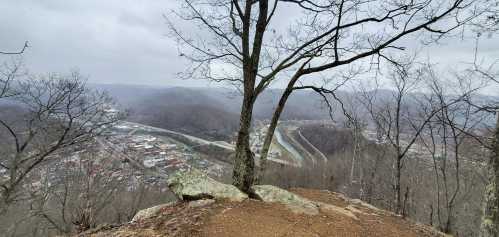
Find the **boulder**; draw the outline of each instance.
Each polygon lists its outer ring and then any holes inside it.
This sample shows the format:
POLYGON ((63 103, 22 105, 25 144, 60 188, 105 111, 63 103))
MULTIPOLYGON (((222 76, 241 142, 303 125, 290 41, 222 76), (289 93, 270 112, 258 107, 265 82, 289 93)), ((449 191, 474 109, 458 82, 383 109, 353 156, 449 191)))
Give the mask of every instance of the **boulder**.
POLYGON ((232 185, 224 184, 216 181, 200 171, 192 168, 192 169, 185 171, 179 171, 173 174, 167 181, 169 188, 179 199, 184 200, 214 199, 223 199, 240 202, 248 198, 248 196, 232 185))
POLYGON ((347 208, 344 208, 337 206, 325 203, 319 202, 315 202, 318 206, 321 213, 324 213, 330 215, 336 215, 340 214, 355 220, 359 220, 357 216, 355 215, 353 211, 347 208))
POLYGON ((352 205, 362 206, 376 212, 385 214, 386 215, 391 215, 395 214, 384 210, 382 210, 374 206, 363 201, 359 199, 352 199, 347 201, 352 205))
POLYGON ((155 206, 145 209, 141 210, 135 214, 135 215, 132 220, 132 222, 136 222, 141 220, 148 219, 152 217, 157 216, 161 211, 163 209, 167 207, 173 206, 175 203, 176 202, 172 202, 168 203, 155 206))
POLYGON ((204 199, 200 200, 192 201, 188 203, 188 207, 193 208, 202 207, 210 205, 214 203, 216 201, 212 199, 204 199))
POLYGON ((314 202, 287 191, 283 189, 270 185, 254 185, 251 189, 255 197, 265 202, 280 203, 284 205, 288 208, 294 213, 312 215, 317 215, 319 212, 319 208, 314 202))
POLYGON ((279 203, 283 204, 291 210, 292 212, 302 214, 315 215, 321 213, 332 215, 343 215, 353 219, 358 220, 357 216, 353 212, 348 209, 325 203, 317 202, 301 197, 300 196, 280 188, 270 185, 256 185, 252 187, 252 191, 255 197, 265 202, 272 202, 279 203))

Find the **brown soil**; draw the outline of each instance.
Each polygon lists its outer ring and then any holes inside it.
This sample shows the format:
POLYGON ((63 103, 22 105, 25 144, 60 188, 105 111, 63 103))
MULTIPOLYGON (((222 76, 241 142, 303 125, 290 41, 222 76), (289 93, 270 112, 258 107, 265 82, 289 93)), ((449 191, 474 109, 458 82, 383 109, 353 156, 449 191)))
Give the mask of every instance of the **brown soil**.
POLYGON ((341 214, 324 213, 314 216, 292 213, 283 205, 252 200, 245 201, 241 203, 219 202, 212 205, 198 208, 188 208, 184 202, 172 207, 165 208, 160 216, 137 223, 127 224, 122 226, 103 228, 80 235, 87 237, 101 237, 105 236, 116 237, 182 236, 197 237, 288 237, 394 237, 442 236, 440 234, 425 226, 415 224, 384 211, 367 208, 359 204, 353 204, 340 195, 326 191, 298 189, 292 191, 311 200, 318 201, 349 209, 356 215, 358 219, 354 219, 341 214))

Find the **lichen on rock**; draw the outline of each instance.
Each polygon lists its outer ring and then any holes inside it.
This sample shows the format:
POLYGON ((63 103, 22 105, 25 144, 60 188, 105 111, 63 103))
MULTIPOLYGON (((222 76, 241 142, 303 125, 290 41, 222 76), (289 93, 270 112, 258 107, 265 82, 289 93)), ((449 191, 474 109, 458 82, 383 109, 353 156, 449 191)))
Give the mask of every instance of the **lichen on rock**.
POLYGON ((192 201, 188 203, 188 207, 192 208, 196 208, 201 207, 208 206, 216 202, 212 199, 202 199, 200 200, 192 201))
POLYGON ((141 210, 135 214, 135 215, 132 220, 132 222, 135 222, 153 217, 157 215, 161 212, 161 210, 167 207, 169 207, 175 204, 175 202, 172 202, 168 203, 155 206, 145 209, 141 210))
POLYGON ((209 177, 200 171, 192 168, 192 169, 185 171, 179 171, 172 175, 167 181, 169 188, 179 199, 184 200, 214 199, 225 199, 238 202, 247 199, 248 196, 232 185, 225 184, 217 181, 209 177))
POLYGON ((287 191, 283 189, 270 185, 254 185, 251 189, 255 197, 265 202, 271 202, 280 203, 284 205, 289 208, 293 212, 302 214, 315 215, 319 213, 319 209, 317 205, 313 202, 307 199, 301 197, 293 193, 287 191))

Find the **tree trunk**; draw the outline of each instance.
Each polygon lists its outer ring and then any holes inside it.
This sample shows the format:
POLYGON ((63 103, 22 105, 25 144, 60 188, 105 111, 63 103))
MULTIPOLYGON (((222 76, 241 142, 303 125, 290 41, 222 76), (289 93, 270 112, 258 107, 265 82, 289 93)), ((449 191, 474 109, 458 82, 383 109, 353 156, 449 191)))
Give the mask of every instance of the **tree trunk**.
POLYGON ((266 168, 266 164, 268 155, 275 130, 278 124, 279 119, 287 101, 294 89, 295 84, 302 74, 301 70, 305 67, 304 66, 311 60, 307 60, 306 62, 302 64, 297 72, 293 76, 288 83, 286 88, 283 93, 274 112, 268 129, 266 135, 262 149, 260 153, 260 169, 257 182, 260 182, 263 177, 266 168))
POLYGON ((489 182, 486 187, 484 200, 485 200, 484 210, 482 220, 480 237, 499 237, 499 193, 498 195, 499 187, 499 113, 497 117, 496 127, 492 146, 492 150, 488 168, 489 176, 489 182))
POLYGON ((402 212, 401 189, 401 158, 402 157, 398 156, 396 161, 395 180, 394 188, 395 196, 395 210, 396 214, 401 214, 402 212))
POLYGON ((255 167, 254 160, 254 156, 250 148, 250 144, 249 140, 250 136, 250 130, 252 118, 252 114, 253 106, 254 102, 251 93, 245 93, 241 111, 240 120, 240 126, 237 138, 233 174, 233 184, 242 191, 248 193, 254 181, 254 173, 255 167))
POLYGON ((275 110, 265 137, 264 143, 262 147, 262 149, 260 153, 260 169, 258 177, 258 182, 261 182, 262 179, 266 168, 266 164, 268 155, 275 130, 278 124, 279 119, 284 107, 287 100, 292 91, 292 89, 291 88, 287 88, 284 92, 280 99, 280 100, 275 110))

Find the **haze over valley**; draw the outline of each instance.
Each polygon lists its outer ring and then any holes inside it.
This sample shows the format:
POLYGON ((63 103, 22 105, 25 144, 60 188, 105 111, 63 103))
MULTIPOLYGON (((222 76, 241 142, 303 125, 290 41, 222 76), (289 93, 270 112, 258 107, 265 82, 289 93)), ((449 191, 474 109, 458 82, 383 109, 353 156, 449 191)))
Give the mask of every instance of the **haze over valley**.
POLYGON ((15 1, 0 0, 0 209, 0 236, 12 237, 67 236, 90 237, 256 237, 286 236, 293 237, 348 237, 352 236, 395 237, 499 237, 499 0, 179 0, 159 1, 37 0, 15 1))

